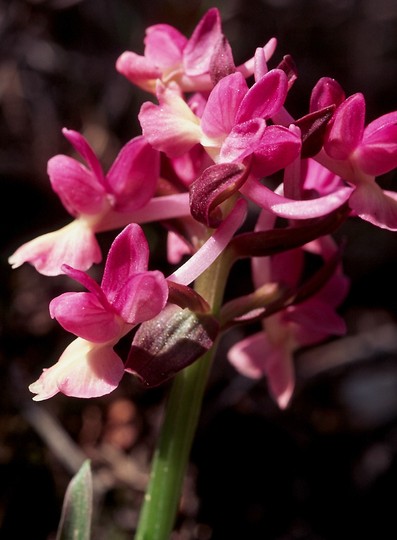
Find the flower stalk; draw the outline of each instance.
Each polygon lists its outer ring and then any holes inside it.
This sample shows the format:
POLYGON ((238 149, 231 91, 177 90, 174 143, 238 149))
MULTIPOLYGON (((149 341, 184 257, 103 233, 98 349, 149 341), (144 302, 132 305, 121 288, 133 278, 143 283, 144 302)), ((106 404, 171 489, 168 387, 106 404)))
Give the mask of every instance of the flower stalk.
MULTIPOLYGON (((172 530, 177 512, 182 489, 183 481, 200 412, 204 393, 217 343, 197 361, 177 374, 172 384, 166 407, 165 415, 158 443, 153 459, 150 479, 144 499, 137 530, 135 540, 167 540, 172 530)), ((195 282, 195 290, 206 299, 212 311, 215 316, 219 311, 227 278, 232 261, 230 251, 226 250, 195 282)))

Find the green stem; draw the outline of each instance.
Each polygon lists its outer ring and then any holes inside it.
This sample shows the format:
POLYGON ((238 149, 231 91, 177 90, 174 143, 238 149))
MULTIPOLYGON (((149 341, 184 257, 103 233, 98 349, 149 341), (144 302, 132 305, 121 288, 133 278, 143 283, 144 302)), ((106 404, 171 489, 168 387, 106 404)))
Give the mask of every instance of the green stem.
MULTIPOLYGON (((150 480, 147 489, 141 513, 135 540, 168 540, 172 531, 179 503, 183 481, 193 439, 196 429, 204 393, 216 346, 214 347, 193 364, 179 373, 174 380, 168 400, 163 424, 157 448, 154 455, 150 480)), ((205 298, 212 308, 213 313, 218 313, 222 300, 226 281, 232 260, 227 249, 196 281, 195 289, 205 298)))

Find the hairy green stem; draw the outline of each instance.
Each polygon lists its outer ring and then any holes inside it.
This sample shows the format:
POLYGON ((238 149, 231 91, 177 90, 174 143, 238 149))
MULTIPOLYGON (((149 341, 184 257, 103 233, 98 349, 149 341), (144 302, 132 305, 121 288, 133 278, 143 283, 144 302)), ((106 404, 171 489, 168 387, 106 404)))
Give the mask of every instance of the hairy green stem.
MULTIPOLYGON (((183 481, 200 412, 202 401, 216 346, 216 345, 193 364, 182 371, 176 376, 173 382, 167 404, 162 428, 158 444, 153 459, 150 481, 145 495, 135 540, 168 540, 172 531, 179 503, 183 481)), ((206 299, 215 315, 219 312, 225 285, 231 263, 230 253, 227 249, 196 281, 195 286, 196 291, 206 299)))

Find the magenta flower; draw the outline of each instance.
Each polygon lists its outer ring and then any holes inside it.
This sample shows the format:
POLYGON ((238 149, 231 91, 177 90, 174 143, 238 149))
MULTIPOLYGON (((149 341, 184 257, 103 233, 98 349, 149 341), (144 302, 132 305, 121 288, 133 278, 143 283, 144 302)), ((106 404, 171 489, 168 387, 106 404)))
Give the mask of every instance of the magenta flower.
POLYGON ((268 125, 267 121, 282 107, 288 91, 288 80, 283 70, 276 69, 265 73, 250 89, 240 71, 223 77, 212 90, 204 107, 200 106, 201 118, 195 114, 190 106, 182 97, 177 87, 168 86, 158 83, 157 92, 159 106, 148 102, 143 104, 139 116, 144 135, 155 148, 164 152, 173 159, 182 156, 200 144, 215 163, 206 169, 190 186, 190 200, 192 215, 199 221, 215 228, 219 223, 213 212, 215 207, 242 187, 249 174, 254 178, 269 175, 283 168, 299 156, 301 141, 299 132, 277 125, 268 125))
MULTIPOLYGON (((348 286, 348 282, 339 269, 316 294, 299 304, 290 306, 279 312, 264 319, 262 325, 264 330, 250 336, 235 344, 228 352, 229 360, 239 372, 245 376, 257 379, 266 376, 271 394, 277 402, 280 408, 286 408, 293 393, 295 382, 293 359, 293 353, 301 347, 318 343, 331 335, 342 335, 345 331, 345 323, 335 310, 346 297, 348 286)), ((277 283, 290 287, 296 287, 302 275, 304 264, 304 249, 298 248, 272 257, 256 258, 252 260, 254 285, 258 287, 266 283, 277 283)), ((318 254, 326 260, 335 253, 335 247, 330 237, 325 237, 305 247, 309 250, 318 254)), ((262 215, 262 225, 271 223, 275 217, 262 215)))
POLYGON ((105 266, 102 282, 100 286, 89 276, 81 271, 65 265, 64 272, 87 288, 89 292, 65 293, 54 299, 50 305, 50 314, 67 330, 78 336, 66 349, 56 364, 49 369, 45 369, 39 379, 30 386, 30 390, 37 395, 32 399, 41 400, 49 398, 59 392, 76 397, 97 397, 108 393, 116 388, 124 372, 124 364, 113 349, 114 345, 135 326, 156 316, 165 306, 168 296, 168 288, 166 280, 161 271, 147 271, 148 265, 149 249, 142 230, 137 224, 130 224, 115 239, 110 249, 105 266))
POLYGON ((243 162, 247 157, 254 156, 251 166, 255 175, 264 176, 282 168, 298 155, 300 148, 300 138, 283 126, 267 125, 266 119, 270 119, 282 106, 286 97, 288 87, 287 78, 283 71, 276 69, 267 73, 249 89, 240 71, 222 78, 211 91, 201 117, 196 116, 177 90, 158 85, 157 95, 159 100, 159 105, 147 102, 143 104, 139 116, 144 135, 153 147, 164 152, 171 157, 182 155, 198 143, 202 145, 215 163, 243 162))
MULTIPOLYGON (((168 284, 161 271, 147 271, 149 254, 147 242, 139 225, 131 224, 122 231, 112 244, 106 263, 101 287, 85 273, 67 266, 62 267, 65 273, 86 287, 89 292, 65 293, 54 299, 50 305, 50 313, 65 329, 78 336, 66 349, 56 364, 50 368, 45 370, 39 379, 29 387, 32 392, 38 394, 32 399, 39 400, 47 399, 59 392, 76 397, 97 397, 108 393, 116 388, 124 373, 124 364, 112 347, 135 326, 156 316, 164 307, 168 298, 168 284)), ((221 225, 214 233, 190 259, 168 278, 170 281, 186 285, 193 281, 212 264, 225 248, 246 217, 246 202, 240 200, 221 225)))
MULTIPOLYGON (((227 69, 229 74, 237 68, 246 78, 254 73, 254 58, 250 59, 243 64, 235 68, 230 47, 227 43, 222 32, 219 12, 217 8, 212 8, 200 19, 189 40, 175 28, 166 24, 158 24, 147 28, 144 41, 145 47, 143 56, 130 51, 124 52, 118 59, 116 63, 116 69, 134 84, 152 93, 156 93, 156 87, 158 80, 167 86, 172 83, 177 84, 180 91, 185 92, 210 91, 214 85, 214 81, 217 77, 217 70, 227 69)), ((277 43, 273 37, 262 49, 264 57, 269 60, 273 54, 277 43)))
POLYGON ((204 107, 199 106, 201 118, 194 113, 175 87, 158 84, 158 93, 159 105, 147 102, 142 107, 139 117, 145 137, 158 150, 164 151, 168 156, 174 159, 185 154, 200 144, 215 163, 214 166, 207 167, 199 177, 190 184, 190 201, 193 217, 211 227, 216 227, 219 223, 213 212, 215 207, 238 190, 245 182, 249 173, 255 177, 266 176, 282 168, 299 156, 301 141, 299 134, 283 126, 268 125, 267 120, 281 108, 287 94, 288 86, 287 76, 282 70, 276 69, 265 73, 250 89, 240 71, 223 77, 212 90, 204 107))
MULTIPOLYGON (((65 155, 57 155, 48 161, 48 172, 53 190, 57 193, 67 211, 75 218, 73 222, 59 230, 39 237, 20 247, 9 259, 10 264, 15 268, 29 261, 40 273, 47 275, 56 275, 60 273, 62 264, 66 264, 84 271, 101 260, 101 252, 94 233, 111 227, 112 218, 115 217, 115 227, 119 226, 119 214, 130 214, 144 207, 154 195, 159 174, 159 154, 141 137, 134 138, 122 148, 106 176, 98 160, 85 138, 75 131, 64 129, 63 133, 86 162, 87 166, 72 158, 65 155)), ((130 221, 124 219, 123 226, 130 221)))
POLYGON ((324 152, 318 157, 319 161, 338 174, 354 188, 349 200, 349 205, 354 212, 363 219, 377 226, 391 230, 397 230, 397 193, 389 191, 382 190, 375 181, 375 177, 386 173, 397 167, 397 111, 386 114, 373 121, 365 127, 365 101, 362 94, 357 93, 342 101, 338 107, 328 127, 324 145, 324 152))
POLYGON ((209 73, 211 60, 222 38, 221 23, 219 13, 216 8, 212 8, 205 14, 196 27, 190 39, 185 38, 176 28, 166 24, 157 24, 146 29, 144 56, 129 51, 125 52, 117 60, 116 69, 133 83, 148 91, 154 92, 157 78, 161 80, 166 84, 172 81, 177 82, 181 89, 188 91, 210 89, 212 85, 209 73))

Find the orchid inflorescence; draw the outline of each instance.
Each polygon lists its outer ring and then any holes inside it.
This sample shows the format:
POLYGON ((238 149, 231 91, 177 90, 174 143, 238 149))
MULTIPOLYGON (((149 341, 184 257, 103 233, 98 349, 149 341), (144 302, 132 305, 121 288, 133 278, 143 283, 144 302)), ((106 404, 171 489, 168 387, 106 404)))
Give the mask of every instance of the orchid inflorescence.
POLYGON ((382 190, 375 178, 397 167, 397 111, 384 115, 365 126, 365 101, 361 92, 348 97, 335 79, 322 77, 312 89, 308 114, 295 120, 287 110, 288 94, 298 75, 290 55, 271 66, 277 42, 273 37, 246 62, 236 67, 230 45, 222 32, 219 10, 209 9, 188 39, 168 24, 157 24, 146 29, 144 55, 125 51, 116 62, 117 71, 157 99, 143 103, 139 115, 142 133, 125 144, 106 174, 88 141, 76 131, 64 128, 63 133, 82 160, 59 154, 48 161, 50 183, 74 221, 61 229, 39 237, 21 246, 9 259, 14 268, 28 261, 43 275, 66 274, 84 286, 88 292, 67 292, 52 300, 49 314, 76 337, 54 366, 46 369, 30 389, 40 401, 59 393, 79 397, 97 397, 115 390, 125 372, 131 373, 149 387, 162 384, 214 346, 221 334, 235 325, 259 323, 262 329, 233 345, 228 353, 229 360, 242 375, 255 378, 267 377, 270 391, 280 407, 287 407, 294 389, 293 354, 297 349, 345 332, 345 324, 336 311, 347 295, 349 281, 342 271, 341 250, 331 235, 351 215, 388 230, 397 230, 397 193, 382 190), (191 285, 223 256, 225 277, 236 260, 249 257, 252 267, 252 293, 231 299, 215 310, 191 285), (149 246, 140 224, 157 222, 166 228, 168 263, 180 266, 167 277, 158 270, 149 270, 149 246), (108 252, 101 285, 85 272, 103 258, 96 234, 121 229, 108 252), (121 359, 113 347, 134 329, 129 358, 121 359), (314 257, 316 270, 308 274, 306 262, 314 257), (255 225, 249 229, 248 214, 254 217, 255 225), (274 179, 282 182, 274 189, 274 179))

